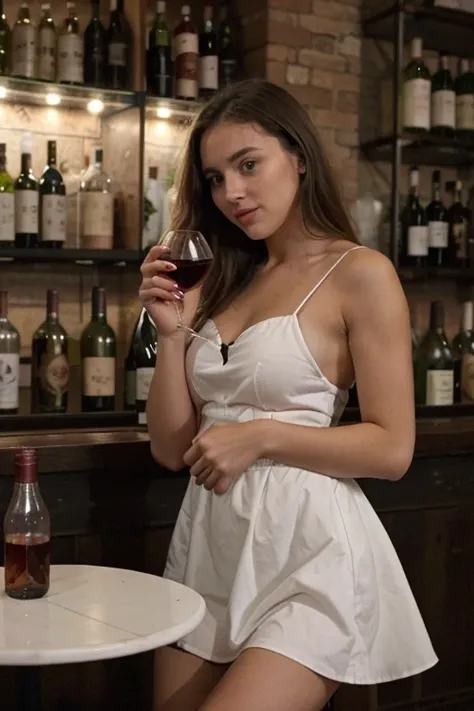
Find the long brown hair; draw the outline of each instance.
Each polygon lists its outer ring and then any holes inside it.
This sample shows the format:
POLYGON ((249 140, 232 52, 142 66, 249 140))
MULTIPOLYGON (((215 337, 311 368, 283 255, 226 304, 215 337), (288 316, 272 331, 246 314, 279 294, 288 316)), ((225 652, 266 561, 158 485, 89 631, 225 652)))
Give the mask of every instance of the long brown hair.
POLYGON ((193 123, 183 157, 176 176, 177 197, 172 211, 171 229, 193 229, 201 231, 210 243, 215 259, 211 271, 202 288, 201 299, 194 325, 197 330, 211 317, 220 311, 240 293, 252 279, 258 266, 267 259, 266 241, 252 241, 220 212, 213 202, 209 182, 203 175, 200 153, 200 143, 204 133, 221 122, 258 124, 268 135, 276 137, 285 148, 296 153, 303 161, 307 169, 301 180, 300 204, 305 227, 311 234, 337 237, 358 243, 332 170, 314 126, 305 110, 287 91, 268 81, 260 79, 249 79, 237 83, 217 94, 202 110, 193 123))

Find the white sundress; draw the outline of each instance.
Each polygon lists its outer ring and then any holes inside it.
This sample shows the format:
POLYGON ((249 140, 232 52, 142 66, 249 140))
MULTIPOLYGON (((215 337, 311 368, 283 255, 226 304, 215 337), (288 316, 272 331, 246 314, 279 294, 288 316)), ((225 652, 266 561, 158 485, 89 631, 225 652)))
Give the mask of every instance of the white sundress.
MULTIPOLYGON (((227 493, 219 496, 190 480, 175 527, 164 576, 187 585, 203 595, 208 609, 203 622, 177 645, 202 658, 219 663, 231 663, 245 648, 258 647, 278 652, 331 679, 350 684, 376 684, 415 675, 435 665, 438 661, 401 565, 385 529, 357 483, 351 479, 339 479, 261 459, 235 481, 227 493)), ((298 313, 350 250, 343 254, 291 315, 269 318, 246 329, 230 347, 225 365, 220 350, 222 341, 213 322, 208 320, 201 333, 216 344, 195 339, 188 350, 186 366, 189 388, 201 416, 200 432, 216 423, 241 422, 263 417, 299 425, 327 427, 336 425, 347 401, 347 394, 325 378, 306 345, 298 320, 298 313)))

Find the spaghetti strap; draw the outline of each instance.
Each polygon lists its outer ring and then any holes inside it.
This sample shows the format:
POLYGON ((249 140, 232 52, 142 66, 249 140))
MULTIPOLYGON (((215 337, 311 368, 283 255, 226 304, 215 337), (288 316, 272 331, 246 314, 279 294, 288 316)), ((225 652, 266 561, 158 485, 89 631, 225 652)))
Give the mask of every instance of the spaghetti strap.
POLYGON ((297 315, 307 302, 314 294, 317 290, 319 288, 342 261, 346 256, 348 254, 356 250, 365 248, 364 245, 359 245, 349 249, 341 255, 325 274, 317 283, 303 300, 297 308, 294 313, 294 315, 297 315))

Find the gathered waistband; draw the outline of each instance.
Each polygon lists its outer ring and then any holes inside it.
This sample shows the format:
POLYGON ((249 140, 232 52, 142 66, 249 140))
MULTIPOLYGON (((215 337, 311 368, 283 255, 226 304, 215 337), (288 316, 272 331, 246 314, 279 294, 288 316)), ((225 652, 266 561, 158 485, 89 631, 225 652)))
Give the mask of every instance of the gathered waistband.
POLYGON ((249 468, 251 470, 255 469, 259 469, 271 467, 288 467, 288 465, 266 458, 262 458, 255 461, 249 468))

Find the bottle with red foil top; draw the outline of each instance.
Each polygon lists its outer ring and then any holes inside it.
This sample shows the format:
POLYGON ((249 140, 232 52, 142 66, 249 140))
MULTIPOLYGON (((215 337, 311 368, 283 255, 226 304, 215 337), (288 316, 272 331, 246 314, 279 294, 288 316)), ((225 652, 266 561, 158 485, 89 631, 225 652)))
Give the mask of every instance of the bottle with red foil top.
POLYGON ((39 489, 36 456, 36 450, 32 448, 21 448, 14 453, 15 474, 14 491, 4 519, 4 549, 5 593, 12 598, 22 600, 29 600, 43 597, 48 592, 50 583, 50 516, 39 489))

